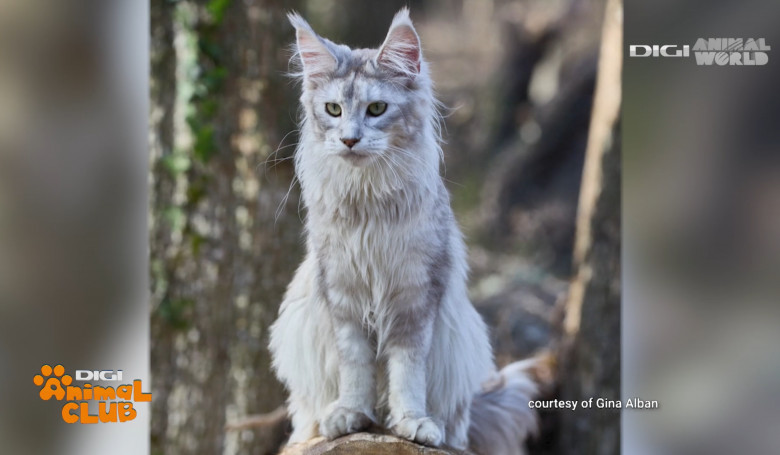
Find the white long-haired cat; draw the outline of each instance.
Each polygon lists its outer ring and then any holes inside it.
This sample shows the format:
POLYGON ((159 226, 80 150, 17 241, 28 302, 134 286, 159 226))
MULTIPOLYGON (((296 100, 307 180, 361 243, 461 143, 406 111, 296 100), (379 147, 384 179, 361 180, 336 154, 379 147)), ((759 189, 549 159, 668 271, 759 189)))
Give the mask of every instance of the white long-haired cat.
POLYGON ((318 36, 298 14, 288 16, 297 31, 297 55, 301 65, 303 119, 295 163, 306 209, 307 255, 289 286, 279 317, 270 330, 274 369, 290 391, 289 406, 294 428, 290 443, 301 442, 321 434, 330 438, 364 430, 373 423, 383 425, 399 436, 422 444, 474 450, 487 455, 522 454, 525 437, 537 424, 528 402, 537 389, 526 373, 528 362, 514 363, 497 373, 485 325, 467 297, 465 248, 439 170, 441 155, 437 130, 439 120, 431 82, 418 37, 405 8, 396 15, 383 45, 378 49, 351 49, 318 36))

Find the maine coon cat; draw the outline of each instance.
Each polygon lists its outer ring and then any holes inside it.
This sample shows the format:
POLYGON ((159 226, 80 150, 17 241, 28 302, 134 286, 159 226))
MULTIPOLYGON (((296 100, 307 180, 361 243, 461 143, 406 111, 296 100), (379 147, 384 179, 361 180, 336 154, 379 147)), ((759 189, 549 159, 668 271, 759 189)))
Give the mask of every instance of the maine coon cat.
POLYGON ((396 15, 380 49, 351 49, 318 36, 298 14, 288 16, 297 33, 297 54, 301 68, 303 118, 295 163, 306 211, 307 253, 288 288, 278 319, 271 328, 271 346, 275 371, 290 392, 288 406, 294 429, 289 442, 296 443, 321 435, 332 438, 362 430, 377 422, 405 439, 432 446, 446 445, 461 450, 469 446, 485 455, 522 454, 523 441, 537 423, 527 404, 536 389, 526 372, 529 362, 513 363, 497 373, 485 324, 468 299, 466 252, 439 170, 442 152, 439 144, 437 104, 419 38, 405 8, 396 15))

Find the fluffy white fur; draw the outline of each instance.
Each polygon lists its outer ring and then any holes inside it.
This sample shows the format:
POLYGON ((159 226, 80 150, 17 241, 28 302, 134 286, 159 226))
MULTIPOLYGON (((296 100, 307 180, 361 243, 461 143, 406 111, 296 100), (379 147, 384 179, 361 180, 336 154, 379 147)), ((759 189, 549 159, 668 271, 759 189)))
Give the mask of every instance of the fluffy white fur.
POLYGON ((303 118, 300 143, 294 159, 306 209, 307 255, 292 280, 270 335, 274 369, 290 391, 289 406, 294 428, 290 443, 300 442, 321 434, 331 438, 365 429, 372 423, 383 425, 400 436, 423 444, 464 449, 473 441, 473 450, 490 455, 523 454, 523 440, 535 427, 535 417, 527 404, 536 389, 525 373, 526 363, 516 363, 496 373, 486 326, 468 299, 466 251, 439 173, 440 156, 437 105, 417 34, 405 8, 396 15, 381 49, 351 49, 318 36, 299 15, 289 16, 297 32, 297 55, 301 64, 303 118), (368 115, 367 106, 376 102, 387 103, 386 111, 378 116, 368 115), (326 102, 340 105, 338 117, 326 112, 326 102))

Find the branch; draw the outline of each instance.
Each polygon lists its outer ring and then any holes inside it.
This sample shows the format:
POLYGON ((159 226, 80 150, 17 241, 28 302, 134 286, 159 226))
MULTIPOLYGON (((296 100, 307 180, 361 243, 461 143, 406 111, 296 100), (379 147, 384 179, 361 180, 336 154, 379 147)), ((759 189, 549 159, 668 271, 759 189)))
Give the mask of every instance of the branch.
POLYGON ((236 422, 230 423, 225 426, 226 431, 234 431, 252 428, 261 428, 265 429, 270 428, 283 428, 287 426, 288 420, 287 408, 285 406, 281 406, 269 413, 249 416, 236 422))

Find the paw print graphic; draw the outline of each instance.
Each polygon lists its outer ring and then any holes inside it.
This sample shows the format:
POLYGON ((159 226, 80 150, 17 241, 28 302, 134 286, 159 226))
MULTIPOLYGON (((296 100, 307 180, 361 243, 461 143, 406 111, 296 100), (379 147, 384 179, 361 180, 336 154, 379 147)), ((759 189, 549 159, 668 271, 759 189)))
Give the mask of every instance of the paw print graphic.
POLYGON ((43 386, 38 394, 42 400, 50 400, 53 396, 57 400, 63 400, 66 394, 63 386, 69 386, 72 382, 72 377, 69 375, 63 375, 66 369, 61 365, 57 365, 53 367, 44 364, 41 368, 41 374, 35 375, 33 379, 34 384, 38 386, 43 386), (53 373, 54 377, 50 377, 53 373))

